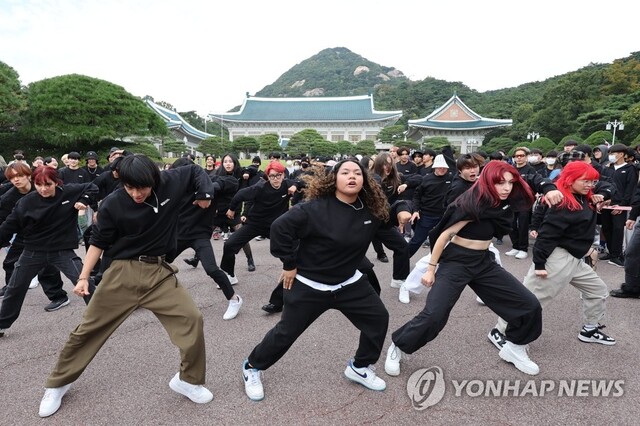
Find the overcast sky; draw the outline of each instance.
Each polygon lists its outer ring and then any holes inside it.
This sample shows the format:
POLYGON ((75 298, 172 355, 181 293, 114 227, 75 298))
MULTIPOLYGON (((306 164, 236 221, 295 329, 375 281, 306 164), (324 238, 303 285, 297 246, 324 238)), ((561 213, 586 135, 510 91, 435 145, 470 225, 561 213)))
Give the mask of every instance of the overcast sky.
POLYGON ((380 65, 397 68, 413 81, 428 77, 461 82, 479 91, 511 87, 576 70, 591 63, 608 63, 640 50, 640 33, 637 22, 640 4, 633 1, 583 1, 543 0, 526 2, 499 0, 412 1, 340 0, 309 1, 267 0, 210 1, 200 0, 0 0, 0 60, 17 70, 23 84, 61 75, 76 73, 105 80, 121 86, 135 96, 151 95, 156 101, 168 101, 180 111, 196 110, 200 114, 222 112, 242 103, 246 92, 253 95, 295 65, 327 48, 344 47, 380 65))

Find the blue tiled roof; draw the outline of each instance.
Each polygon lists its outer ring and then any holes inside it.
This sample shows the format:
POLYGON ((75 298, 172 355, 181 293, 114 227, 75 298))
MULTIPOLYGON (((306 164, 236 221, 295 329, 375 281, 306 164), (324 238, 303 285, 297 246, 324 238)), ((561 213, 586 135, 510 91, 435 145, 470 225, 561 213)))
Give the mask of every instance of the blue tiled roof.
POLYGON ((222 114, 210 114, 209 117, 214 120, 222 120, 232 122, 316 122, 329 121, 333 122, 340 121, 350 122, 365 121, 379 121, 391 119, 397 119, 401 117, 403 111, 374 111, 372 96, 356 96, 354 97, 344 97, 324 98, 320 97, 308 98, 260 98, 250 97, 245 100, 239 112, 222 114))
POLYGON ((512 119, 493 119, 483 117, 473 111, 455 94, 450 99, 426 117, 421 119, 412 120, 408 120, 409 130, 411 134, 411 128, 419 128, 443 130, 471 130, 488 129, 497 127, 512 126, 512 119), (453 104, 457 105, 471 119, 463 120, 450 120, 438 118, 453 104))
POLYGON ((199 130, 194 127, 186 121, 177 113, 161 106, 148 99, 145 100, 147 105, 159 115, 165 122, 168 128, 174 130, 179 130, 188 135, 201 140, 214 136, 199 130))
POLYGON ((500 127, 513 125, 511 120, 499 120, 483 119, 474 121, 435 121, 429 120, 415 121, 411 121, 410 125, 413 127, 448 130, 467 130, 480 129, 500 127))

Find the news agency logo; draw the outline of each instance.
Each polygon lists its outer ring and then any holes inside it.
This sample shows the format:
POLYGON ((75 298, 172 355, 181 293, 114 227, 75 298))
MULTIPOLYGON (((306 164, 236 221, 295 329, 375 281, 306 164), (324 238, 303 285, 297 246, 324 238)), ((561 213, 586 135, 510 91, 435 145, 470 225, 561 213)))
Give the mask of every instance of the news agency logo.
POLYGON ((434 365, 434 367, 419 369, 411 375, 407 383, 407 391, 412 403, 413 408, 417 410, 423 410, 437 404, 444 396, 446 388, 444 378, 444 373, 440 367, 434 365))
MULTIPOLYGON (((475 379, 473 380, 450 380, 449 389, 453 388, 455 397, 485 397, 489 398, 502 397, 619 397, 624 396, 624 389, 625 381, 618 379, 591 379, 527 380, 511 379, 481 380, 475 379)), ((416 370, 409 378, 407 384, 407 393, 415 410, 424 410, 439 403, 444 396, 447 386, 442 368, 436 366, 416 370)))

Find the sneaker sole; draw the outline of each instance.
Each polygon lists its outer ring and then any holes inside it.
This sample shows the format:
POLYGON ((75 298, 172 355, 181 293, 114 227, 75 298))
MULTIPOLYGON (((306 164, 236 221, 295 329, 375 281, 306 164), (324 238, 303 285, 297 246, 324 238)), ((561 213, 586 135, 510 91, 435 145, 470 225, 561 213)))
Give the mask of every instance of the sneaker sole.
POLYGON ((578 338, 581 342, 590 343, 596 343, 608 346, 616 345, 616 341, 607 341, 583 336, 579 333, 578 338))
POLYGON ((507 362, 512 364, 513 365, 520 371, 528 375, 537 375, 539 372, 539 368, 537 371, 520 365, 509 356, 503 353, 502 349, 499 354, 500 358, 507 362))
POLYGON ((58 306, 53 308, 48 308, 50 309, 45 308, 45 311, 49 312, 53 312, 60 309, 65 306, 69 305, 70 302, 67 298, 67 300, 58 306))
POLYGON ((386 384, 385 382, 384 387, 380 388, 371 387, 370 385, 363 381, 361 377, 359 376, 354 372, 351 371, 353 370, 349 367, 348 366, 344 373, 345 377, 348 379, 353 382, 361 385, 368 389, 376 391, 384 391, 386 388, 386 384))
POLYGON ((250 395, 249 391, 247 389, 244 370, 243 372, 243 380, 245 384, 245 393, 250 400, 253 401, 258 402, 263 400, 264 398, 264 391, 263 389, 262 395, 250 395))
POLYGON ((41 408, 39 411, 39 415, 42 419, 43 418, 49 417, 57 412, 61 406, 62 402, 62 398, 65 396, 68 391, 70 387, 70 384, 68 384, 62 394, 58 402, 57 406, 53 407, 49 410, 43 412, 41 408))
POLYGON ((400 368, 399 368, 396 370, 394 370, 390 368, 389 369, 385 363, 385 373, 389 375, 390 376, 396 377, 400 375, 400 368))
POLYGON ((195 403, 202 404, 210 402, 214 399, 212 394, 210 398, 208 397, 205 399, 200 400, 194 399, 184 392, 183 392, 178 383, 175 377, 170 380, 169 386, 173 391, 186 397, 190 400, 195 403))
POLYGON ((624 268, 624 264, 621 265, 616 263, 612 261, 608 261, 607 263, 614 266, 621 268, 624 268))

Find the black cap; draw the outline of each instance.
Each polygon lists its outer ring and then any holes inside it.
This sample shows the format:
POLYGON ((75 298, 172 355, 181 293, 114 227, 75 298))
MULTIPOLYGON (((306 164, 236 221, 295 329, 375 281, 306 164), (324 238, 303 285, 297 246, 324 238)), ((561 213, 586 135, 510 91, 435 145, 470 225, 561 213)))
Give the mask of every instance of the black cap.
POLYGON ((87 161, 89 159, 92 159, 97 160, 98 158, 97 153, 93 151, 89 151, 88 153, 87 151, 86 157, 87 161))
POLYGON ((615 144, 609 147, 609 153, 621 152, 626 153, 626 152, 628 148, 626 145, 622 144, 615 144))
POLYGON ((119 151, 120 149, 116 147, 112 147, 109 152, 110 154, 116 151, 119 151))

